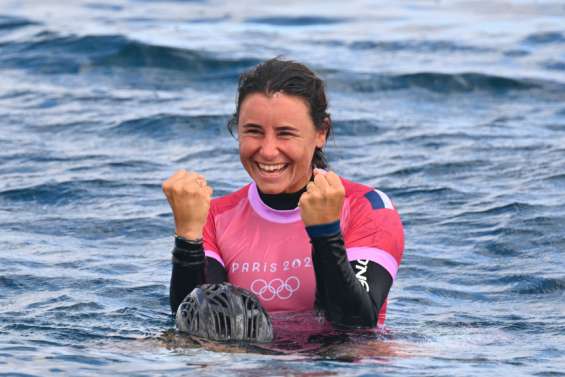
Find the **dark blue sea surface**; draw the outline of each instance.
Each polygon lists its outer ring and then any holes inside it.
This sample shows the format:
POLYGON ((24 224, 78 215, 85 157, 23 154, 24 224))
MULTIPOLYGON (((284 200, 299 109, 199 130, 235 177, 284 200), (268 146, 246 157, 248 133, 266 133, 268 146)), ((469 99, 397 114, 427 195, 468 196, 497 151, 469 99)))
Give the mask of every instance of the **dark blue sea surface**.
POLYGON ((565 3, 558 1, 511 0, 473 1, 224 1, 77 0, 72 2, 0 0, 0 375, 140 376, 144 375, 339 376, 459 376, 498 375, 565 376, 565 19, 565 3), (219 196, 250 182, 238 159, 237 144, 224 127, 233 110, 238 74, 260 61, 278 55, 305 62, 326 79, 335 133, 327 148, 332 169, 348 179, 372 185, 392 196, 407 230, 405 256, 389 298, 387 331, 381 335, 337 334, 315 337, 291 333, 264 347, 195 343, 174 333, 168 302, 173 219, 160 184, 177 169, 192 169, 204 174, 219 196))

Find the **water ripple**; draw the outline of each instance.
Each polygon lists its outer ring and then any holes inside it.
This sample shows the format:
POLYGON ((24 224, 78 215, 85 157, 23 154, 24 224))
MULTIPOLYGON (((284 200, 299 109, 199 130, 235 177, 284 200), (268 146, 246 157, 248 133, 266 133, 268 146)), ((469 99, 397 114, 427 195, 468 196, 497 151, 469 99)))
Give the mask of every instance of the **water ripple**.
POLYGON ((56 33, 44 31, 36 35, 34 41, 4 43, 0 48, 0 67, 11 67, 21 69, 28 69, 47 74, 78 73, 86 69, 110 67, 125 67, 132 69, 149 68, 176 71, 179 76, 202 80, 229 78, 235 78, 242 69, 255 65, 259 61, 252 59, 243 59, 229 60, 211 57, 201 52, 177 48, 153 45, 129 39, 121 35, 71 36, 61 36, 56 33))
POLYGON ((302 27, 322 25, 329 25, 346 22, 348 20, 345 18, 312 16, 283 17, 282 17, 256 17, 248 18, 245 22, 252 23, 263 24, 273 26, 289 26, 302 27))
POLYGON ((421 53, 430 52, 438 53, 445 52, 459 52, 478 53, 491 52, 491 49, 483 47, 462 44, 450 41, 436 40, 438 41, 423 40, 384 41, 376 41, 366 40, 353 42, 348 46, 352 49, 357 50, 376 50, 384 52, 389 52, 408 51, 412 52, 416 51, 421 53))
POLYGON ((34 202, 40 204, 59 205, 63 205, 76 202, 99 195, 104 191, 108 192, 127 185, 124 183, 100 179, 91 179, 82 181, 52 182, 37 185, 30 187, 11 189, 0 191, 0 199, 17 202, 34 202))
POLYGON ((442 94, 457 93, 463 93, 477 91, 483 91, 495 94, 502 94, 510 91, 525 90, 537 88, 542 84, 531 80, 511 78, 507 77, 474 72, 454 74, 435 72, 419 72, 415 73, 391 75, 372 75, 362 78, 350 80, 350 86, 354 91, 364 93, 370 93, 385 90, 403 90, 413 88, 419 88, 442 94))
POLYGON ((523 40, 523 43, 530 44, 552 44, 556 43, 558 44, 565 43, 565 33, 558 31, 553 31, 551 32, 547 32, 535 33, 530 35, 523 40))
POLYGON ((13 17, 2 15, 0 15, 0 32, 4 33, 4 32, 29 26, 40 25, 37 22, 29 20, 23 18, 13 17))
POLYGON ((179 138, 186 138, 189 134, 191 138, 205 138, 221 136, 225 135, 228 116, 191 116, 168 114, 158 114, 153 116, 128 120, 120 123, 113 127, 110 131, 112 135, 127 136, 135 135, 152 138, 161 141, 173 140, 179 138))

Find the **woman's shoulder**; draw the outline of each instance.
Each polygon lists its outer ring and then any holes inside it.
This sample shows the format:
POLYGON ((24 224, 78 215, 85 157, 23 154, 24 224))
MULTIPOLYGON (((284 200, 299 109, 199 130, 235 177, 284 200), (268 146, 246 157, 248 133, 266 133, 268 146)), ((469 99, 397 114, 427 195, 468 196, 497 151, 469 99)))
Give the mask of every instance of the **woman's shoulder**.
POLYGON ((383 208, 394 209, 394 206, 389 196, 384 192, 374 187, 351 181, 340 176, 343 186, 344 184, 346 198, 350 200, 360 199, 363 198, 362 202, 367 202, 371 205, 372 209, 378 209, 383 208))
POLYGON ((243 200, 247 200, 250 184, 248 184, 233 192, 211 199, 211 207, 216 211, 222 212, 225 210, 233 207, 240 203, 243 200))

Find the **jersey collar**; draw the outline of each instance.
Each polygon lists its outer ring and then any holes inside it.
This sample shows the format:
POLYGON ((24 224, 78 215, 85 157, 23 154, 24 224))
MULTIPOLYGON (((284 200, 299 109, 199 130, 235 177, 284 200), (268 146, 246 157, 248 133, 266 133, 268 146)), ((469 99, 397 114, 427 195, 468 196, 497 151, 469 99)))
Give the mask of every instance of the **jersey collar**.
POLYGON ((291 210, 276 210, 266 205, 261 199, 259 195, 256 183, 253 181, 250 185, 248 192, 248 199, 252 207, 257 214, 261 217, 269 221, 277 223, 291 223, 296 222, 301 220, 300 213, 300 209, 296 208, 291 210))

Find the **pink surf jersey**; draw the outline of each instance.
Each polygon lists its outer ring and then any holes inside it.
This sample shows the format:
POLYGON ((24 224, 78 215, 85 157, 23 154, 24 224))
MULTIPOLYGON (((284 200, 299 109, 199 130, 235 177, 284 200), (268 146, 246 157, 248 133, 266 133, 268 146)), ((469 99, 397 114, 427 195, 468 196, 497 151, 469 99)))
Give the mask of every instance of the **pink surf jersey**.
MULTIPOLYGON (((208 218, 204 230, 204 247, 206 256, 217 260, 227 271, 228 281, 235 285, 249 290, 255 293, 266 310, 270 312, 303 311, 314 309, 316 283, 312 261, 312 247, 300 216, 300 210, 274 210, 261 201, 255 182, 235 192, 212 200, 208 218)), ((340 224, 349 261, 368 260, 377 263, 386 269, 394 280, 403 254, 404 242, 403 228, 398 214, 388 197, 383 193, 367 186, 341 179, 346 191, 346 195, 340 218, 340 224)), ((378 325, 384 324, 386 309, 386 301, 379 313, 378 325)))

